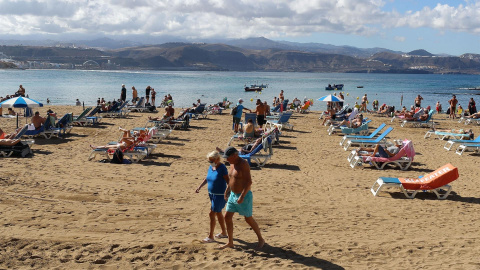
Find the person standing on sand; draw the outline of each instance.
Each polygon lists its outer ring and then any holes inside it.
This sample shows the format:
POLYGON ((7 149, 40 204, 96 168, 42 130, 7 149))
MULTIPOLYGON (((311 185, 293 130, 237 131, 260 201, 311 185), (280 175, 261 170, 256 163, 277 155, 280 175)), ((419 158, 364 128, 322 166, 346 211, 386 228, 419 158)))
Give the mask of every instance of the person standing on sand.
POLYGON ((229 182, 225 194, 225 199, 227 203, 225 218, 228 236, 228 243, 220 247, 221 249, 234 247, 233 238, 233 216, 235 212, 237 212, 245 217, 245 220, 250 226, 256 234, 258 239, 258 243, 257 248, 259 249, 263 247, 265 243, 258 225, 252 215, 253 201, 253 196, 251 190, 252 182, 249 165, 247 161, 239 157, 237 148, 229 147, 225 151, 224 156, 230 164, 229 175, 229 182))
POLYGON ((418 108, 422 107, 421 106, 421 102, 423 99, 424 98, 420 96, 422 95, 418 95, 415 99, 414 104, 415 102, 415 107, 418 108))
POLYGON ((126 84, 122 84, 121 93, 121 98, 122 102, 125 102, 126 100, 126 90, 127 92, 125 85, 126 84))
POLYGON ((138 99, 138 93, 135 87, 133 85, 132 88, 132 103, 137 101, 138 99))
POLYGON ((250 110, 244 107, 243 104, 243 99, 240 98, 238 101, 236 108, 237 108, 236 111, 237 111, 233 116, 234 130, 235 134, 238 133, 239 125, 241 118, 243 114, 243 110, 250 110))
POLYGON ((457 100, 455 95, 452 95, 452 97, 449 101, 450 107, 450 118, 455 119, 456 110, 456 106, 458 102, 458 100, 457 100))
POLYGON ((155 92, 154 88, 151 88, 151 98, 152 102, 151 105, 154 106, 155 106, 156 90, 155 92))
POLYGON ((280 94, 279 95, 279 103, 281 103, 281 105, 284 101, 284 90, 281 90, 280 94))
POLYGON ((209 214, 210 220, 210 227, 209 236, 201 241, 205 243, 210 243, 215 241, 214 237, 217 238, 228 238, 226 230, 225 222, 222 211, 226 203, 224 195, 229 180, 228 175, 228 170, 224 164, 220 162, 220 154, 216 151, 208 153, 207 157, 210 164, 206 177, 195 192, 199 193, 201 188, 208 183, 208 191, 211 203, 211 209, 209 214), (216 223, 215 216, 218 219, 222 232, 214 236, 214 232, 216 223))
POLYGON ((145 96, 145 100, 146 100, 145 104, 147 105, 148 104, 150 99, 150 95, 151 87, 149 86, 147 86, 145 93, 146 93, 145 96))
POLYGON ((266 121, 265 122, 266 109, 264 105, 259 98, 256 102, 256 107, 255 111, 249 111, 252 113, 256 113, 256 117, 257 123, 258 124, 260 128, 262 128, 266 121))
POLYGON ((367 109, 367 105, 368 101, 367 94, 364 94, 363 98, 362 96, 362 101, 361 105, 360 112, 365 112, 369 111, 367 109))

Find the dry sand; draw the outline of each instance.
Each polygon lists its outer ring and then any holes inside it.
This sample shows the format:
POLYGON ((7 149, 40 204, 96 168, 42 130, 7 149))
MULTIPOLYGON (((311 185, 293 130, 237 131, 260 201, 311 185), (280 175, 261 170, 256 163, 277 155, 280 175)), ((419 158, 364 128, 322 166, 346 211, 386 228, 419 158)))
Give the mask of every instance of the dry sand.
MULTIPOLYGON (((198 195, 194 191, 206 174, 208 167, 206 154, 217 146, 224 147, 231 136, 231 116, 227 114, 194 121, 188 131, 174 131, 168 139, 159 143, 153 155, 137 164, 120 165, 87 161, 91 144, 104 144, 120 137, 118 127, 131 128, 144 125, 149 114, 133 113, 126 119, 105 119, 98 127, 75 127, 66 139, 37 139, 33 148, 34 156, 27 158, 0 158, 0 268, 11 269, 25 268, 74 269, 99 268, 106 269, 119 268, 251 268, 394 269, 479 269, 480 239, 480 186, 478 182, 478 157, 467 153, 461 156, 443 149, 444 142, 432 138, 423 140, 426 128, 401 128, 398 122, 390 123, 390 118, 373 117, 372 128, 385 121, 395 128, 390 139, 412 139, 417 153, 413 167, 407 171, 390 168, 383 170, 368 168, 350 169, 346 159, 348 154, 338 144, 341 137, 337 135, 328 136, 325 127, 320 125, 317 112, 296 116, 290 121, 295 125, 294 131, 283 131, 279 145, 274 146, 274 158, 262 169, 252 168, 255 217, 268 244, 261 251, 255 251, 256 237, 240 215, 234 217, 236 249, 216 250, 217 243, 203 244, 199 241, 208 235, 209 203, 206 187, 198 195), (397 191, 383 193, 375 198, 369 189, 379 176, 415 177, 432 171, 449 162, 459 168, 460 178, 452 184, 454 192, 445 200, 437 200, 432 193, 422 193, 412 200, 397 191)), ((441 128, 466 128, 442 115, 433 117, 441 128)), ((51 106, 40 108, 41 115, 50 107, 60 115, 72 111, 79 114, 81 107, 51 106)), ((16 120, 0 118, 0 125, 4 130, 13 131, 16 120)), ((470 125, 479 136, 480 128, 470 125)))

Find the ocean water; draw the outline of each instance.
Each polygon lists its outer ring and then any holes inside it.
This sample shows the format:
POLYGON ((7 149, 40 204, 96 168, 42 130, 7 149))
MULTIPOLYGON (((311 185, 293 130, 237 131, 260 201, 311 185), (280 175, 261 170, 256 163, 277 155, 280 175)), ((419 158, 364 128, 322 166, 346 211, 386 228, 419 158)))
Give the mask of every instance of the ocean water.
MULTIPOLYGON (((226 96, 231 102, 243 97, 246 107, 253 108, 257 98, 271 102, 274 96, 278 96, 280 90, 285 90, 285 97, 291 100, 295 97, 302 99, 307 97, 315 100, 322 96, 335 93, 339 91, 325 91, 327 84, 345 84, 343 91, 346 102, 352 105, 366 93, 370 103, 376 98, 380 104, 384 103, 398 107, 402 104, 408 107, 413 104, 416 95, 420 94, 424 99, 421 105, 434 105, 439 100, 445 110, 452 94, 456 94, 460 104, 465 108, 471 96, 480 103, 480 91, 467 89, 480 86, 480 75, 394 74, 370 74, 261 72, 209 72, 187 71, 94 71, 72 70, 0 70, 0 96, 11 94, 18 90, 20 83, 24 86, 29 97, 45 103, 48 97, 53 105, 74 105, 77 98, 87 105, 94 105, 99 96, 108 100, 119 99, 122 84, 127 85, 127 98, 131 98, 131 86, 135 86, 140 96, 145 95, 145 88, 150 84, 157 92, 157 106, 167 92, 173 96, 176 108, 189 106, 199 98, 204 102, 211 104, 221 101, 226 96), (249 85, 255 83, 269 85, 262 93, 244 92, 244 84, 249 85)), ((313 110, 323 110, 326 103, 317 101, 314 105, 313 110)))

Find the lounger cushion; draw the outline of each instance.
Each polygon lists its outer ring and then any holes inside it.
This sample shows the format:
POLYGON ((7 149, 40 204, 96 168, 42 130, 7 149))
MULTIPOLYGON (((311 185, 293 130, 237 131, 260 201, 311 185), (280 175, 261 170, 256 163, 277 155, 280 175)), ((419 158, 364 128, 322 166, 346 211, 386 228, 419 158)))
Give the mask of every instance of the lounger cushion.
POLYGON ((405 189, 412 190, 429 190, 438 188, 443 186, 455 180, 459 177, 458 169, 451 164, 447 164, 431 173, 426 175, 421 178, 399 178, 399 180, 402 184, 405 189))

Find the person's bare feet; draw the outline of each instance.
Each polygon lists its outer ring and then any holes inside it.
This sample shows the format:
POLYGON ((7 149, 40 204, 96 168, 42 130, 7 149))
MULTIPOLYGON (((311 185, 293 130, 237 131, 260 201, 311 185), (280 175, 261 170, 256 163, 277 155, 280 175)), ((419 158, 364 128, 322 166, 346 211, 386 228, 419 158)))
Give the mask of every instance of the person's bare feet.
POLYGON ((263 247, 265 244, 265 240, 263 239, 261 239, 258 243, 256 247, 257 250, 263 248, 263 247))
POLYGON ((221 249, 232 248, 235 246, 233 244, 227 243, 227 244, 219 246, 218 249, 221 249))

